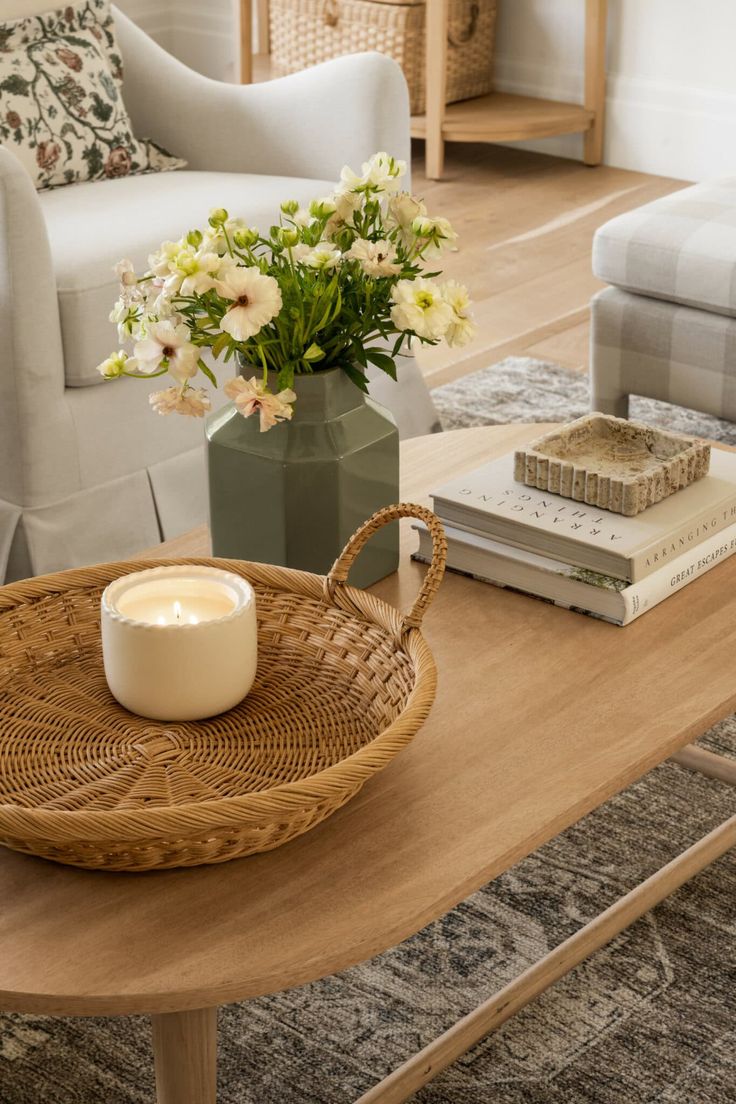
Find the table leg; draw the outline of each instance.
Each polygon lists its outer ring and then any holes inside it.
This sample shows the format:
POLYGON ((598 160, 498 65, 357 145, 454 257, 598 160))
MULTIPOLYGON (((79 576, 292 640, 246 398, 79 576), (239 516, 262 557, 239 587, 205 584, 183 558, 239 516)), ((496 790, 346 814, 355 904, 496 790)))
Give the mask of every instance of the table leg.
POLYGON ((217 1008, 209 1008, 187 1012, 160 1014, 151 1016, 155 1065, 157 1104, 216 1104, 217 1042, 217 1008))

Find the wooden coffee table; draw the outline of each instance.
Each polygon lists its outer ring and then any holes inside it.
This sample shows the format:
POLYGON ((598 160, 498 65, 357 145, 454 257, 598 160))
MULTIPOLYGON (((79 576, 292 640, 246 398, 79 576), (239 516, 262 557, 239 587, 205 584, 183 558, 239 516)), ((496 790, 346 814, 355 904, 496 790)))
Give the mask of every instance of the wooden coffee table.
MULTIPOLYGON (((734 557, 624 630, 456 575, 447 576, 424 625, 441 677, 432 717, 408 749, 344 808, 319 827, 278 850, 220 866, 147 874, 106 874, 69 868, 0 849, 0 1009, 59 1015, 151 1014, 159 1104, 211 1104, 215 1100, 216 1006, 295 986, 346 968, 404 940, 668 757, 734 784, 736 764, 687 745, 736 707, 736 561, 734 557)), ((655 904, 736 843, 736 815, 626 896, 360 1099, 360 1104, 399 1104, 470 1046, 655 904)), ((544 426, 477 428, 404 443, 404 498, 424 500, 431 486, 537 435, 544 426)), ((374 589, 385 600, 409 606, 423 570, 407 558, 417 536, 407 531, 402 569, 374 589)), ((167 556, 206 553, 204 530, 165 546, 167 556)))

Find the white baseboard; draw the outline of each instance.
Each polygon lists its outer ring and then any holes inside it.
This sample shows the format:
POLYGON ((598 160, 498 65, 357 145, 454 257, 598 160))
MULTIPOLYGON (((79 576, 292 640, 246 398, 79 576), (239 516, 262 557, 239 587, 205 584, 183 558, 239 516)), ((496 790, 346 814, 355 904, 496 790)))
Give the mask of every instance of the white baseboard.
MULTIPOLYGON (((639 79, 611 73, 607 83, 607 114, 604 162, 612 166, 687 180, 699 180, 735 173, 736 164, 736 94, 639 79)), ((581 101, 584 73, 534 65, 499 56, 495 62, 495 86, 501 91, 561 100, 581 101)), ((578 159, 582 153, 582 138, 576 134, 520 143, 521 147, 578 159)))

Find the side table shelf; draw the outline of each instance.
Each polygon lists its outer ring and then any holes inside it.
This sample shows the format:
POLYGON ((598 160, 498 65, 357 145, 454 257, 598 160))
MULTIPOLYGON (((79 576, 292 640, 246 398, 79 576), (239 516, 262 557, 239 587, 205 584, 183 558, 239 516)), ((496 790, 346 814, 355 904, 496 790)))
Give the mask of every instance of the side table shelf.
POLYGON ((584 133, 584 162, 590 165, 600 164, 602 155, 605 97, 605 61, 607 0, 585 0, 585 87, 583 105, 497 92, 447 105, 445 104, 446 86, 448 0, 427 0, 426 55, 426 115, 412 117, 411 136, 426 139, 426 174, 431 179, 442 178, 444 163, 444 143, 448 141, 503 142, 580 132, 584 133))

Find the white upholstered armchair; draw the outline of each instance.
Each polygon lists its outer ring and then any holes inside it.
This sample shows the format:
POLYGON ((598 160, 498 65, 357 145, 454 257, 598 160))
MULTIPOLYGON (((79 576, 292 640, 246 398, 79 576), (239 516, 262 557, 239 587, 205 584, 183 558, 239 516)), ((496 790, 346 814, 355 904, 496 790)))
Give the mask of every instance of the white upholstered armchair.
MULTIPOLYGON (((117 288, 111 265, 126 255, 143 269, 147 255, 158 243, 204 223, 211 206, 223 206, 255 225, 271 225, 283 198, 305 200, 328 191, 345 162, 357 166, 380 148, 404 159, 409 157, 408 99, 403 77, 397 65, 377 53, 347 57, 282 80, 249 87, 219 83, 196 74, 163 51, 120 12, 114 13, 125 66, 124 98, 138 135, 152 138, 190 163, 187 171, 83 183, 39 193, 9 151, 0 150, 0 581, 131 554, 205 521, 206 501, 202 423, 184 418, 158 418, 149 412, 146 385, 129 379, 106 385, 94 368, 117 342, 108 316, 117 288)), ((398 386, 382 379, 372 393, 392 407, 407 432, 429 432, 433 418, 431 403, 414 365, 409 363, 398 386)), ((52 6, 47 0, 10 0, 11 17, 37 13, 52 6)))

